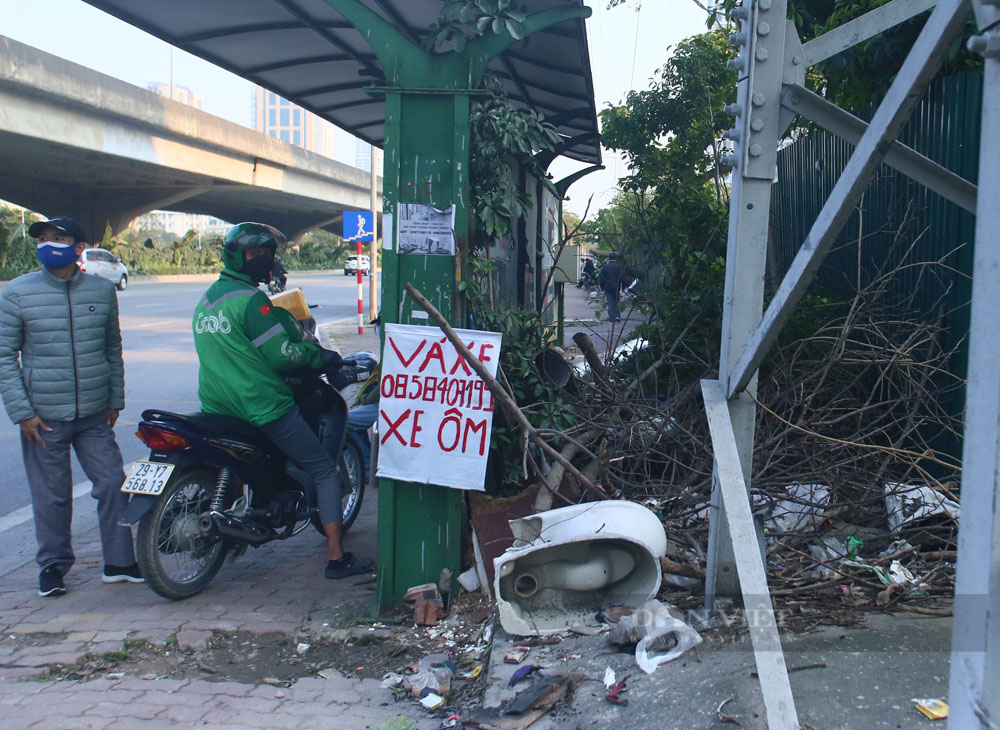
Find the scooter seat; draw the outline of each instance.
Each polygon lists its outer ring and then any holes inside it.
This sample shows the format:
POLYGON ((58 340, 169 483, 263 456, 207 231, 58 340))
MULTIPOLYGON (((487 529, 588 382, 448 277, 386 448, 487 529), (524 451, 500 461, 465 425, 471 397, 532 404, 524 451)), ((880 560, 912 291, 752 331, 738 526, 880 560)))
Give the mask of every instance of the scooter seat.
POLYGON ((189 414, 180 414, 171 412, 154 410, 147 410, 142 413, 143 420, 150 421, 161 421, 178 423, 206 435, 219 436, 247 440, 254 442, 268 442, 267 436, 250 423, 233 416, 200 412, 189 414))

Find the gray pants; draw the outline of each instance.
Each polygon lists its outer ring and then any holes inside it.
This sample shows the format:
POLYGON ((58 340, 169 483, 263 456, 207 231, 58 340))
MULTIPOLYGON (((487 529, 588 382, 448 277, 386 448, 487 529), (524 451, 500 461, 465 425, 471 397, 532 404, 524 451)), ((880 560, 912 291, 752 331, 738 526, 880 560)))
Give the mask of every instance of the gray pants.
POLYGON ((45 422, 52 432, 41 431, 46 447, 30 441, 22 434, 22 452, 31 494, 38 551, 35 558, 42 569, 54 565, 65 575, 76 561, 71 544, 71 531, 73 500, 73 483, 70 453, 71 445, 85 473, 92 483, 91 496, 96 498, 104 561, 106 565, 129 566, 135 563, 131 530, 117 524, 128 497, 120 492, 124 478, 122 457, 112 429, 106 422, 106 416, 103 412, 97 415, 66 422, 45 422))
POLYGON ((330 456, 322 443, 306 422, 296 405, 287 413, 275 420, 258 427, 285 455, 310 475, 316 487, 316 496, 320 519, 323 524, 340 523, 343 517, 340 477, 336 464, 330 456))
POLYGON ((617 322, 619 318, 618 304, 619 296, 617 289, 613 291, 605 291, 608 310, 608 320, 611 322, 617 322))

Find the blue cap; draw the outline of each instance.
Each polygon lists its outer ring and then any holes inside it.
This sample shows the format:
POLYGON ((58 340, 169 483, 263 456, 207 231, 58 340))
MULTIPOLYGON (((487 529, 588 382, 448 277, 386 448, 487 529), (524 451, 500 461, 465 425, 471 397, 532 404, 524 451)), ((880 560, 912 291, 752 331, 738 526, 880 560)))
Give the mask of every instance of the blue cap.
POLYGON ((63 232, 73 237, 75 243, 86 242, 87 238, 83 228, 73 219, 69 217, 56 217, 46 221, 39 221, 34 223, 29 227, 28 232, 31 237, 36 238, 41 235, 42 231, 47 227, 51 227, 63 232))

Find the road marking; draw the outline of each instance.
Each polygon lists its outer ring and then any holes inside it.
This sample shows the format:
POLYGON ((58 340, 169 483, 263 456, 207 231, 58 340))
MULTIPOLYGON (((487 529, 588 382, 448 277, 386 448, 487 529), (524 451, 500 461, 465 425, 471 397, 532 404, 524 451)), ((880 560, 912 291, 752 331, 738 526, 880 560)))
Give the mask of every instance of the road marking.
POLYGON ((151 327, 174 323, 174 320, 166 320, 164 321, 160 321, 141 324, 137 325, 138 327, 143 328, 151 327))
POLYGON ((145 304, 140 304, 134 305, 136 309, 152 308, 156 307, 163 308, 163 303, 147 303, 145 304))
MULTIPOLYGON (((0 518, 0 534, 33 519, 33 513, 32 506, 29 505, 18 509, 0 518)), ((92 482, 88 480, 74 485, 73 490, 73 496, 74 500, 82 496, 89 494, 92 486, 92 482)))

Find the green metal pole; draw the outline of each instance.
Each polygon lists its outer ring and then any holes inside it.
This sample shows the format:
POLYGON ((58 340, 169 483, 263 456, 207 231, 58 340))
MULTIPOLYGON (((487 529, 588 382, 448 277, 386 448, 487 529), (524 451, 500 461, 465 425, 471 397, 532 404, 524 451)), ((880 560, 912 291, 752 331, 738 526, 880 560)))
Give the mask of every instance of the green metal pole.
MULTIPOLYGON (((464 326, 464 304, 456 284, 463 279, 468 243, 470 209, 469 168, 470 131, 469 126, 470 99, 490 61, 517 41, 506 32, 475 38, 459 53, 430 53, 421 48, 357 0, 326 0, 368 39, 386 77, 386 87, 374 91, 386 94, 386 108, 383 212, 384 240, 397 239, 385 216, 395 217, 399 203, 418 203, 440 208, 456 205, 456 257, 398 254, 395 246, 383 251, 383 323, 428 324, 427 316, 405 293, 405 283, 410 282, 455 326, 464 326)), ((399 600, 410 586, 437 581, 445 567, 457 578, 461 559, 461 538, 465 523, 465 496, 460 490, 381 478, 379 494, 378 595, 380 609, 399 600)), ((589 7, 566 7, 548 9, 528 17, 523 25, 525 36, 571 18, 590 17, 589 7)))

